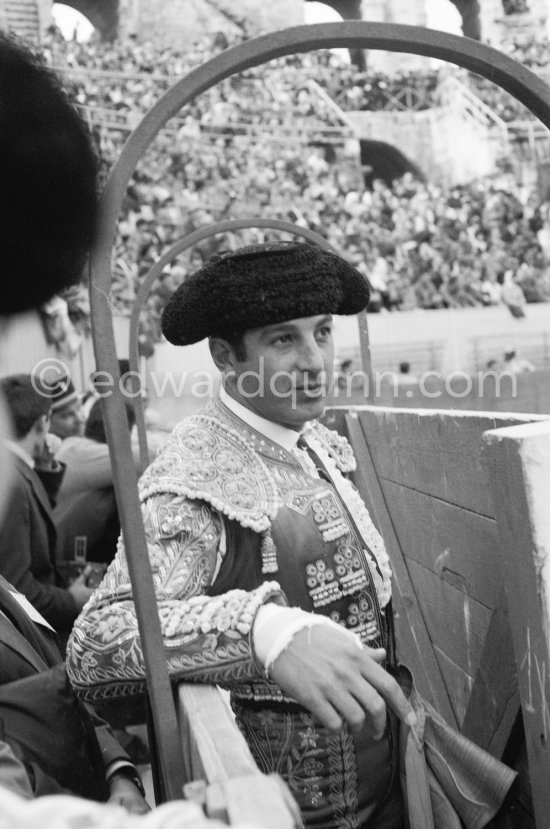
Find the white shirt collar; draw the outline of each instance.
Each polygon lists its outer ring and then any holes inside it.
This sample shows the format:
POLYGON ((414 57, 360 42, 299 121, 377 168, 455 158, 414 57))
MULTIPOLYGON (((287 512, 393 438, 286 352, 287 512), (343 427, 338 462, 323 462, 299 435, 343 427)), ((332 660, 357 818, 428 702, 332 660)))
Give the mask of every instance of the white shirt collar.
POLYGON ((292 429, 264 418, 243 405, 230 396, 225 389, 222 384, 219 391, 219 399, 230 411, 252 428, 289 452, 295 448, 301 432, 292 429))
POLYGON ((15 454, 19 457, 33 470, 35 466, 35 461, 20 445, 10 439, 5 441, 7 447, 15 454))

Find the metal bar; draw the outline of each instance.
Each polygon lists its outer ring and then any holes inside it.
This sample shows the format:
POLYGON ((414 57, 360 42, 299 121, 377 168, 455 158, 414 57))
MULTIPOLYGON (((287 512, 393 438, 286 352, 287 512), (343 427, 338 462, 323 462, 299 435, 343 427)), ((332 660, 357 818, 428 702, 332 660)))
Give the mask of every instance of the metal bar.
POLYGON ((367 393, 365 396, 366 400, 372 403, 376 403, 376 390, 374 387, 374 377, 372 367, 372 359, 368 326, 367 312, 363 311, 358 316, 359 343, 360 349, 361 370, 367 379, 367 393))
POLYGON ((115 492, 127 554, 128 567, 132 584, 141 644, 146 669, 147 683, 157 749, 162 791, 168 800, 181 799, 183 790, 183 757, 175 706, 167 670, 165 650, 162 636, 137 487, 137 477, 134 465, 124 401, 120 387, 120 379, 108 292, 102 291, 91 277, 90 284, 90 297, 93 341, 96 365, 110 373, 114 380, 114 391, 112 395, 101 400, 112 467, 115 492))

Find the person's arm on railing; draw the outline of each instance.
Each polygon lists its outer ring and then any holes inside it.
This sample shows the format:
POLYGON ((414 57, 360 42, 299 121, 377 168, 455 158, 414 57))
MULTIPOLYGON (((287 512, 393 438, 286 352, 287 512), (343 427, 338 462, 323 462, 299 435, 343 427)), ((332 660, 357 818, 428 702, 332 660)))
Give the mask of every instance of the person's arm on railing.
MULTIPOLYGON (((142 506, 169 673, 174 680, 214 683, 229 686, 268 674, 284 692, 314 711, 328 728, 339 730, 344 719, 354 728, 359 728, 368 716, 374 733, 381 736, 385 721, 385 704, 389 704, 409 725, 415 721, 412 709, 395 681, 378 664, 385 652, 362 647, 353 635, 328 620, 297 608, 281 608, 274 630, 262 643, 255 635, 255 620, 264 604, 271 601, 285 606, 285 598, 277 582, 265 582, 252 591, 235 589, 214 597, 205 595, 223 558, 223 529, 219 514, 203 502, 172 494, 151 495, 142 506), (310 630, 324 624, 322 633, 310 630)), ((102 583, 75 623, 68 647, 66 668, 77 693, 91 703, 145 691, 145 672, 129 575, 122 544, 102 583)))
MULTIPOLYGON (((142 508, 169 672, 174 679, 230 684, 261 675, 254 657, 251 636, 252 625, 258 608, 266 601, 286 602, 277 582, 268 582, 251 591, 233 590, 219 596, 206 596, 205 592, 211 583, 221 555, 222 524, 218 514, 203 502, 172 494, 148 497, 142 508)), ((67 664, 70 678, 80 696, 91 702, 144 691, 144 664, 124 546, 120 542, 118 552, 102 583, 76 622, 68 645, 67 664)))

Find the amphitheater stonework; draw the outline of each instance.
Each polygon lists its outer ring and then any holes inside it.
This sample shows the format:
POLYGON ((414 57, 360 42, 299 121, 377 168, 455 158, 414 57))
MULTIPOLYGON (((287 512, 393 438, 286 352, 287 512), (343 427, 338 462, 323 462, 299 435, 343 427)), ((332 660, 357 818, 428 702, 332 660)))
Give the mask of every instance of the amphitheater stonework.
POLYGON ((120 24, 121 32, 133 33, 142 38, 156 37, 165 42, 182 45, 194 41, 207 31, 237 32, 239 28, 238 21, 245 20, 251 32, 275 30, 304 22, 302 4, 293 0, 279 0, 275 3, 267 3, 263 0, 189 0, 120 0, 120 24))

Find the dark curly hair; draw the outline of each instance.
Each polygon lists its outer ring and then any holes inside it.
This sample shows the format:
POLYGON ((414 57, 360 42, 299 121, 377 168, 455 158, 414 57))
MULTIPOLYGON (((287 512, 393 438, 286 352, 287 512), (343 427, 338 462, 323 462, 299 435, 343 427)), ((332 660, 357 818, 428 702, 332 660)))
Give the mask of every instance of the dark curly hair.
POLYGON ((14 433, 17 440, 26 437, 39 417, 46 415, 50 412, 51 400, 47 388, 41 388, 37 380, 29 374, 17 374, 5 377, 0 380, 0 392, 10 414, 14 433))
MULTIPOLYGON (((89 413, 83 436, 98 443, 108 443, 107 439, 102 409, 101 400, 97 399, 94 403, 89 413)), ((128 427, 131 432, 135 422, 135 415, 133 406, 130 401, 125 401, 125 405, 128 427)))
POLYGON ((2 230, 2 258, 3 280, 0 295, 0 313, 7 314, 35 307, 63 288, 79 280, 87 253, 94 242, 97 212, 96 180, 97 160, 87 128, 62 89, 56 76, 45 68, 37 57, 15 39, 0 35, 0 157, 2 161, 2 175, 0 183, 0 226, 2 230))

